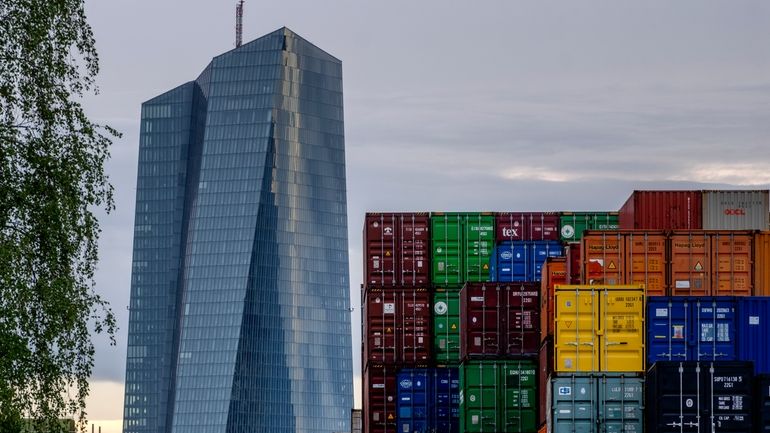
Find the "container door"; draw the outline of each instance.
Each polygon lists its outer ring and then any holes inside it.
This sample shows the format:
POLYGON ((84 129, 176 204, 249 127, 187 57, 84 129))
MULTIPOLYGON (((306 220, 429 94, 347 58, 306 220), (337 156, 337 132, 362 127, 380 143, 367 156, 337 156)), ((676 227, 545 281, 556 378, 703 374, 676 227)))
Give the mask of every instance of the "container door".
POLYGON ((649 297, 647 301, 647 361, 649 366, 659 361, 684 361, 689 359, 689 352, 688 339, 692 333, 689 328, 691 321, 691 310, 695 307, 690 305, 688 298, 656 297, 649 297))
POLYGON ((666 238, 662 233, 637 235, 631 233, 626 236, 625 282, 629 284, 644 284, 646 296, 667 296, 667 279, 666 238))
POLYGON ((402 369, 397 376, 398 395, 397 410, 397 420, 399 432, 426 433, 430 431, 428 408, 430 387, 428 369, 402 369))
POLYGON ((584 236, 581 247, 583 263, 583 274, 586 284, 621 284, 624 282, 625 262, 625 251, 624 236, 618 233, 593 233, 584 236))
POLYGON ((441 214, 431 216, 432 255, 433 283, 438 286, 447 287, 459 287, 463 284, 462 267, 462 241, 463 237, 462 222, 462 216, 458 214, 441 214))
POLYGON ((506 300, 503 307, 504 312, 501 318, 504 322, 501 327, 505 334, 505 340, 503 350, 503 356, 522 356, 527 355, 534 356, 538 354, 540 344, 539 315, 539 293, 536 285, 529 283, 523 283, 517 286, 502 286, 503 296, 506 300))
POLYGON ((727 361, 736 359, 736 315, 734 298, 722 298, 695 299, 693 303, 694 307, 692 311, 692 327, 693 332, 692 339, 694 343, 690 357, 691 360, 710 361, 727 361))
POLYGON ((465 269, 464 273, 465 281, 474 282, 486 282, 491 281, 490 274, 490 262, 493 257, 492 253, 494 246, 495 237, 494 226, 494 217, 490 215, 469 214, 465 218, 465 257, 463 258, 465 269))
POLYGON ((380 292, 369 292, 366 297, 365 312, 366 320, 364 325, 365 339, 365 350, 366 362, 372 362, 378 364, 388 364, 392 365, 400 361, 397 348, 396 325, 399 321, 400 291, 384 291, 380 292))
POLYGON ((499 377, 497 364, 488 362, 472 362, 464 365, 461 369, 461 380, 462 388, 460 399, 461 431, 466 433, 497 432, 497 419, 498 405, 498 383, 499 377))
POLYGON ((527 269, 530 262, 529 257, 531 253, 528 242, 504 242, 499 244, 496 248, 496 257, 497 281, 502 282, 527 281, 527 269))
POLYGON ((599 431, 606 432, 643 432, 643 404, 644 400, 643 385, 643 380, 637 377, 629 376, 609 376, 605 375, 597 379, 599 401, 598 412, 599 431))
POLYGON ((392 433, 397 432, 397 398, 396 369, 391 367, 366 368, 364 376, 364 402, 363 409, 364 431, 370 433, 392 433))
POLYGON ((651 387, 648 383, 648 404, 646 410, 654 412, 648 415, 652 425, 648 424, 648 431, 660 433, 711 433, 710 430, 702 430, 699 421, 707 415, 702 411, 701 399, 708 401, 707 390, 700 388, 703 382, 702 375, 709 373, 699 367, 695 368, 693 363, 678 363, 660 363, 653 367, 657 369, 653 377, 647 376, 655 383, 651 387))
POLYGON ((596 433, 598 399, 596 394, 594 381, 591 377, 571 375, 558 377, 554 377, 551 382, 552 389, 551 394, 553 401, 551 411, 551 433, 596 433))
POLYGON ((415 290, 404 291, 401 299, 400 308, 402 320, 399 325, 399 343, 403 362, 408 365, 426 365, 430 359, 431 338, 430 331, 431 304, 429 294, 425 291, 415 290))
POLYGON ((555 334, 556 372, 587 372, 599 370, 599 343, 597 334, 600 326, 599 305, 599 293, 593 290, 557 290, 555 294, 555 334))
POLYGON ((455 291, 435 291, 433 298, 433 348, 435 359, 437 364, 456 364, 460 362, 460 305, 459 292, 455 291))
POLYGON ((435 430, 436 433, 459 433, 459 373, 457 368, 436 368, 434 372, 432 383, 432 403, 428 404, 431 409, 431 425, 435 430))
POLYGON ((535 363, 530 361, 508 361, 500 364, 500 370, 501 376, 500 381, 501 403, 502 411, 499 425, 503 429, 495 431, 506 433, 517 433, 534 431, 537 427, 536 412, 537 414, 536 379, 537 375, 535 363))
POLYGON ((560 231, 562 242, 574 242, 581 240, 583 231, 587 229, 589 225, 589 215, 585 213, 566 213, 561 216, 560 223, 561 227, 560 231))
POLYGON ((429 230, 430 222, 427 214, 409 214, 400 216, 399 226, 400 226, 399 264, 401 276, 400 281, 403 286, 418 287, 424 287, 430 283, 430 235, 429 230))
POLYGON ((753 374, 751 364, 745 362, 729 363, 703 362, 700 367, 704 372, 703 376, 705 380, 702 387, 710 391, 706 394, 712 398, 706 400, 704 407, 705 415, 702 419, 702 431, 710 431, 714 433, 729 433, 752 432, 753 416, 752 398, 753 388, 753 374))
POLYGON ((542 266, 546 259, 550 257, 561 257, 563 254, 563 248, 559 242, 536 241, 531 244, 532 251, 530 255, 532 259, 527 269, 527 281, 540 281, 542 274, 542 266))
POLYGON ((770 375, 762 375, 756 379, 755 395, 757 400, 755 403, 757 418, 757 427, 759 433, 770 433, 770 375))
POLYGON ((398 220, 394 214, 367 214, 365 223, 364 238, 364 244, 366 280, 366 285, 370 287, 394 287, 398 285, 396 256, 398 249, 397 241, 398 235, 398 220))
POLYGON ((644 351, 644 295, 641 291, 605 290, 601 293, 601 327, 600 332, 601 340, 600 366, 602 371, 613 372, 645 372, 644 351))
POLYGON ((671 295, 678 296, 707 296, 711 294, 711 274, 710 270, 711 244, 708 234, 695 232, 697 233, 676 234, 670 235, 671 284, 671 295))
POLYGON ((736 234, 732 233, 727 235, 718 233, 712 236, 712 273, 712 280, 715 286, 715 295, 726 296, 749 296, 753 294, 752 272, 753 252, 752 244, 753 240, 753 234, 736 234))
POLYGON ((501 323, 501 312, 504 300, 501 296, 500 288, 495 285, 467 285, 464 290, 467 311, 464 312, 466 316, 462 323, 465 341, 463 356, 470 358, 491 357, 497 356, 502 348, 500 327, 501 323))

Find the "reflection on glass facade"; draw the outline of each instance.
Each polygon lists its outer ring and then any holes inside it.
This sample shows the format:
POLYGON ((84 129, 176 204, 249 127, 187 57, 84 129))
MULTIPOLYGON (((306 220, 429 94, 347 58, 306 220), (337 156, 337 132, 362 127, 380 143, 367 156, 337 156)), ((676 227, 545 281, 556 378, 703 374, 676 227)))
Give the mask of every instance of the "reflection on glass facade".
POLYGON ((352 394, 345 170, 341 62, 285 28, 214 58, 198 78, 144 103, 142 108, 124 416, 124 433, 215 433, 220 432, 279 433, 327 433, 349 431, 352 394))

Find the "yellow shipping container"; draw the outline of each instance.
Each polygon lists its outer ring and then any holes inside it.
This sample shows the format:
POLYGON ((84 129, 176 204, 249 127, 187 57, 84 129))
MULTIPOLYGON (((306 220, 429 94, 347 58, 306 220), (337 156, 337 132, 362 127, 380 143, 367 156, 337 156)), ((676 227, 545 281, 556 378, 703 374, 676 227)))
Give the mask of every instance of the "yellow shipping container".
POLYGON ((554 347, 556 372, 644 372, 645 354, 645 327, 644 323, 645 301, 643 285, 557 285, 555 289, 555 332, 554 347))
POLYGON ((770 232, 759 232, 755 234, 754 246, 755 250, 754 255, 755 259, 754 268, 754 275, 755 279, 754 286, 754 295, 759 296, 770 296, 770 232))

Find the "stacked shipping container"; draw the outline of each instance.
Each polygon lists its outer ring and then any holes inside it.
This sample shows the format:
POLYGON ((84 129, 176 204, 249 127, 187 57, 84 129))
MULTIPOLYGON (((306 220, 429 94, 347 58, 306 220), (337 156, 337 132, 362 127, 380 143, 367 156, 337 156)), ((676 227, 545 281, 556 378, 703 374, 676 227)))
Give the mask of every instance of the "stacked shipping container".
MULTIPOLYGON (((670 388, 655 385, 675 378, 666 362, 682 364, 681 378, 688 377, 689 362, 701 362, 692 369, 713 372, 716 384, 748 375, 725 362, 749 361, 749 374, 770 373, 770 337, 766 325, 770 319, 770 299, 750 297, 770 293, 770 244, 767 191, 636 191, 619 212, 401 213, 367 214, 364 228, 365 282, 363 286, 364 428, 365 432, 530 432, 541 426, 544 431, 640 431, 646 415, 648 432, 666 431, 659 421, 671 416, 674 401, 687 407, 687 398, 669 397, 670 388), (642 398, 645 381, 641 373, 659 364, 656 382, 648 385, 646 408, 642 398)), ((710 431, 733 431, 765 425, 762 410, 770 395, 757 381, 756 389, 715 390, 709 395, 697 388, 695 397, 718 402, 752 402, 746 411, 702 408, 714 423, 710 431)))

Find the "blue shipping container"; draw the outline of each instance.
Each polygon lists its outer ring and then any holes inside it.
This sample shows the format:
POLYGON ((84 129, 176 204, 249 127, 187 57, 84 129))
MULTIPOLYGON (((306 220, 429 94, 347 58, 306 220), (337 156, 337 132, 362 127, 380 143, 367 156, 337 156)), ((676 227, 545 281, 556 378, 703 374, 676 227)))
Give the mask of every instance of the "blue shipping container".
POLYGON ((736 329, 737 325, 736 297, 665 297, 653 296, 647 298, 647 361, 650 366, 657 361, 725 361, 737 359, 736 329))
POLYGON ((505 241, 498 244, 495 251, 495 264, 493 268, 492 278, 499 282, 529 282, 540 281, 542 266, 547 257, 559 257, 563 255, 563 248, 560 242, 556 241, 505 241))
POLYGON ((754 362, 755 374, 770 373, 770 297, 738 297, 737 302, 737 322, 739 359, 754 362))
POLYGON ((455 368, 438 368, 432 369, 418 368, 416 369, 402 369, 397 376, 398 391, 397 398, 397 423, 399 432, 420 433, 459 433, 459 370, 455 368))

